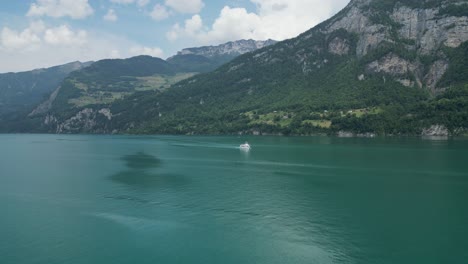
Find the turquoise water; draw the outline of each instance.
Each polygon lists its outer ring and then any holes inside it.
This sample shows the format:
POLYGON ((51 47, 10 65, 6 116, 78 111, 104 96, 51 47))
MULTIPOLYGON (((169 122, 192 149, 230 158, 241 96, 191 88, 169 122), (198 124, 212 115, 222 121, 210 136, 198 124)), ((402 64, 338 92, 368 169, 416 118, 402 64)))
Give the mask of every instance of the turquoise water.
POLYGON ((0 264, 37 263, 237 263, 400 263, 468 263, 468 140, 378 139, 347 139, 320 137, 300 138, 272 137, 156 137, 33 135, 0 135, 0 264), (246 140, 254 147, 248 154, 235 147, 246 140))

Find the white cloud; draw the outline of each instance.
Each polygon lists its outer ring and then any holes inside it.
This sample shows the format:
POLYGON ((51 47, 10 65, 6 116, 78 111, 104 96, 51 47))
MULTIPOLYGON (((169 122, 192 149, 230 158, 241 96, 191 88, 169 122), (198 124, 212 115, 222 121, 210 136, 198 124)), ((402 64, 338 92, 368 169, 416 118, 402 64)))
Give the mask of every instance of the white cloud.
POLYGON ((56 46, 62 45, 65 46, 81 46, 87 42, 87 32, 83 30, 79 30, 75 32, 66 25, 63 25, 58 27, 52 28, 46 30, 44 36, 44 41, 48 44, 56 46))
POLYGON ((200 15, 195 15, 190 19, 185 21, 185 29, 188 34, 195 34, 202 29, 203 23, 202 19, 201 19, 200 15))
POLYGON ((170 16, 170 14, 166 7, 162 5, 158 4, 156 4, 153 9, 153 10, 150 14, 150 15, 153 19, 158 21, 166 19, 170 16))
POLYGON ((118 17, 114 9, 109 9, 107 13, 103 17, 104 20, 114 22, 118 20, 118 17))
POLYGON ((199 13, 204 6, 204 4, 202 0, 189 0, 191 1, 183 0, 166 0, 165 2, 166 6, 167 6, 180 13, 192 14, 199 13))
POLYGON ((164 53, 162 49, 158 47, 153 47, 153 48, 142 46, 134 46, 130 48, 130 54, 135 56, 140 55, 148 55, 154 57, 162 58, 164 55, 164 53))
POLYGON ((23 32, 18 32, 7 27, 3 27, 0 37, 0 42, 2 49, 11 50, 18 50, 26 48, 30 50, 36 48, 41 41, 40 37, 29 28, 22 31, 23 32))
POLYGON ((110 0, 110 2, 120 4, 131 4, 135 2, 135 0, 110 0))
POLYGON ((45 31, 46 27, 45 23, 41 20, 39 20, 31 22, 29 28, 32 32, 37 33, 41 33, 45 31))
POLYGON ((139 9, 139 11, 143 11, 143 8, 147 6, 150 2, 150 0, 110 0, 111 3, 122 5, 131 5, 135 4, 139 9))
POLYGON ((0 37, 0 49, 8 52, 15 51, 29 51, 37 49, 41 42, 42 42, 41 35, 46 29, 44 22, 41 20, 30 23, 29 27, 21 31, 21 32, 5 27, 2 29, 0 37))
POLYGON ((87 32, 84 30, 73 31, 69 26, 65 25, 47 28, 43 21, 39 20, 31 23, 29 26, 20 32, 11 29, 7 27, 4 27, 1 32, 0 41, 0 48, 7 52, 25 52, 37 50, 39 48, 44 45, 59 46, 65 46, 67 47, 84 45, 87 41, 87 32))
POLYGON ((89 5, 88 0, 36 0, 36 2, 31 4, 27 16, 48 16, 56 18, 69 16, 74 19, 80 19, 85 18, 93 14, 94 12, 93 8, 89 5))
POLYGON ((107 58, 123 58, 143 54, 160 57, 164 56, 163 51, 159 48, 155 47, 151 48, 142 46, 125 38, 101 32, 97 32, 74 29, 67 25, 51 26, 47 26, 41 21, 31 23, 27 28, 16 30, 7 27, 3 27, 0 32, 0 72, 31 70, 37 68, 49 67, 79 60, 82 61, 94 61, 107 58))
POLYGON ((172 28, 167 34, 167 38, 172 41, 174 41, 181 37, 199 37, 199 36, 204 34, 204 32, 202 32, 203 23, 202 19, 199 15, 195 15, 191 18, 186 20, 182 28, 179 24, 175 24, 172 28))
POLYGON ((149 4, 150 2, 150 0, 138 0, 137 3, 138 6, 143 7, 149 4))
POLYGON ((118 4, 121 4, 126 5, 136 3, 139 7, 143 7, 150 3, 150 0, 110 0, 110 2, 118 4))
POLYGON ((218 17, 211 26, 198 25, 198 31, 195 32, 189 28, 190 24, 186 22, 182 28, 178 23, 167 33, 167 38, 173 41, 177 39, 184 38, 194 39, 198 44, 212 44, 241 39, 269 39, 282 40, 294 37, 306 31, 322 21, 328 18, 347 4, 349 0, 324 1, 320 0, 250 0, 257 8, 256 12, 249 12, 244 8, 233 8, 226 6, 222 9, 218 17))

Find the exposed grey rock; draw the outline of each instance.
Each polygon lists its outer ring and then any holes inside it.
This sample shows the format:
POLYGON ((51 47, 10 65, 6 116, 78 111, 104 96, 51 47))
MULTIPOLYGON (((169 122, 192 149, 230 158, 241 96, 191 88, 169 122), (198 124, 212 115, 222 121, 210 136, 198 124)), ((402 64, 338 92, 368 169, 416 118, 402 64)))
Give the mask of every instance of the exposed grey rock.
POLYGON ((448 61, 444 60, 437 60, 437 61, 433 63, 427 75, 426 75, 424 80, 427 87, 434 95, 438 92, 437 85, 437 84, 442 77, 448 69, 449 65, 448 61))
MULTIPOLYGON (((413 8, 406 6, 404 2, 400 2, 395 9, 388 13, 390 18, 401 26, 398 31, 398 38, 408 40, 407 49, 423 55, 433 54, 443 46, 454 48, 460 46, 463 42, 468 41, 468 16, 457 17, 451 16, 439 17, 439 6, 431 8, 413 8)), ((369 17, 375 14, 367 11, 371 0, 352 0, 345 13, 331 21, 323 32, 329 34, 340 29, 344 29, 349 32, 357 34, 359 37, 355 52, 358 57, 364 56, 383 43, 395 43, 395 38, 391 28, 387 25, 374 24, 369 17)), ((448 68, 449 64, 446 60, 437 60, 431 67, 424 77, 424 66, 418 61, 409 61, 394 54, 387 54, 383 57, 367 65, 367 70, 372 73, 384 73, 396 77, 403 77, 395 80, 405 86, 412 87, 416 85, 420 87, 426 87, 433 94, 437 94, 445 89, 436 86, 448 68), (414 76, 414 81, 407 78, 407 76, 414 76)), ((336 38, 329 45, 329 52, 340 55, 347 53, 342 41, 336 38)), ((312 68, 302 61, 307 61, 306 56, 300 56, 299 59, 303 65, 303 73, 309 72, 312 68)), ((311 38, 313 33, 304 34, 303 38, 311 38)), ((364 80, 364 76, 359 76, 358 80, 364 80)), ((456 1, 450 1, 451 4, 457 4, 456 1)), ((457 1, 461 4, 467 1, 457 1)))
POLYGON ((458 47, 462 43, 468 40, 468 15, 463 17, 452 17, 454 16, 442 17, 438 17, 439 8, 423 9, 414 9, 406 6, 402 6, 394 11, 391 15, 393 20, 403 25, 399 31, 400 38, 414 40, 419 47, 418 52, 422 54, 429 54, 443 45, 454 48, 458 47))
POLYGON ((386 30, 384 26, 380 25, 372 24, 369 19, 367 15, 363 13, 362 9, 355 5, 350 8, 345 17, 331 24, 329 28, 327 29, 327 33, 332 33, 332 32, 340 29, 344 29, 349 32, 361 35, 357 44, 356 52, 357 56, 361 57, 365 55, 372 49, 376 48, 379 44, 388 39, 386 30))
POLYGON ((339 137, 347 138, 354 137, 355 135, 354 133, 346 131, 339 131, 337 135, 339 137))
POLYGON ((379 61, 374 61, 367 65, 367 70, 374 73, 378 73, 382 72, 396 76, 399 75, 404 75, 415 70, 416 66, 410 62, 397 56, 396 54, 391 53, 378 60, 379 61))
POLYGON ((239 55, 254 51, 258 49, 272 45, 276 43, 276 41, 270 39, 265 41, 256 41, 251 39, 249 40, 242 40, 230 42, 216 46, 207 46, 194 48, 190 48, 184 49, 176 55, 199 55, 204 56, 209 58, 218 56, 229 55, 239 55))
POLYGON ((235 65, 231 67, 228 71, 229 72, 235 71, 241 68, 244 64, 245 63, 240 63, 242 64, 235 65))
POLYGON ((57 123, 57 118, 55 116, 51 115, 47 115, 45 119, 44 120, 44 124, 47 125, 52 125, 57 123))
POLYGON ((409 87, 414 87, 415 84, 414 81, 412 81, 408 79, 398 79, 396 80, 404 86, 409 87))
POLYGON ((329 43, 329 52, 333 54, 340 55, 347 55, 349 52, 350 51, 350 47, 348 41, 340 38, 336 37, 329 43))
POLYGON ((367 27, 371 24, 367 16, 363 13, 361 9, 356 6, 352 6, 350 10, 348 11, 344 17, 338 20, 331 24, 327 31, 328 33, 332 33, 332 32, 340 29, 344 29, 348 31, 348 32, 359 33, 365 32, 367 27))
POLYGON ((66 120, 62 123, 58 124, 56 132, 59 133, 66 133, 77 132, 85 130, 89 130, 93 128, 96 124, 95 118, 96 116, 94 110, 90 108, 86 108, 67 120, 66 120))
POLYGON ((32 117, 38 115, 46 113, 52 108, 52 105, 59 92, 61 88, 61 86, 59 86, 49 97, 49 98, 34 109, 28 116, 28 117, 32 117))
POLYGON ((111 110, 107 108, 102 108, 104 109, 101 109, 97 112, 105 116, 108 120, 112 120, 112 115, 111 110))
POLYGON ((423 128, 422 135, 425 136, 447 136, 449 135, 449 131, 445 126, 441 125, 432 125, 431 127, 424 129, 423 128))

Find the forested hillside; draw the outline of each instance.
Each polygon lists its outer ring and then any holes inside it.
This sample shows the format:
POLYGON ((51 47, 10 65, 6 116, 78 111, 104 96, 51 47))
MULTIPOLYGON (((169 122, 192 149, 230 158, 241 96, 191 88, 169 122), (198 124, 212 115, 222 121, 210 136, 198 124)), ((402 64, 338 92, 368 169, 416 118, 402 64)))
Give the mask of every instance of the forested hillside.
MULTIPOLYGON (((38 117, 43 124, 42 129, 49 132, 66 133, 86 132, 95 133, 231 134, 236 133, 269 134, 293 134, 304 135, 318 133, 371 135, 376 134, 433 135, 464 134, 468 126, 467 76, 468 68, 468 17, 466 1, 442 1, 353 0, 346 8, 333 17, 297 37, 242 55, 211 72, 194 76, 171 85, 168 89, 141 90, 115 99, 111 105, 104 101, 92 104, 81 105, 70 99, 57 101, 53 109, 38 117)), ((129 82, 123 86, 136 90, 139 84, 129 82)), ((197 58, 201 66, 205 61, 197 58)))
POLYGON ((15 122, 20 119, 25 119, 28 113, 49 95, 52 91, 56 89, 63 80, 72 72, 89 66, 91 62, 86 63, 76 62, 49 68, 17 73, 8 73, 0 74, 0 131, 2 126, 7 126, 11 120, 15 122))

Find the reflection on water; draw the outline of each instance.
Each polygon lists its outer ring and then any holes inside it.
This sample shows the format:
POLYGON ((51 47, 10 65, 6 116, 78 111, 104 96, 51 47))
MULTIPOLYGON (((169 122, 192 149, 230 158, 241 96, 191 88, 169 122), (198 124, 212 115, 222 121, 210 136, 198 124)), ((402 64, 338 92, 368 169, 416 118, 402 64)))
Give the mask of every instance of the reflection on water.
POLYGON ((241 155, 244 159, 248 159, 250 155, 250 149, 247 149, 239 148, 241 155))
POLYGON ((123 156, 121 159, 125 162, 127 167, 134 170, 143 170, 148 169, 157 168, 161 166, 161 161, 157 158, 154 156, 141 152, 135 153, 137 154, 123 156))
POLYGON ((128 169, 111 175, 110 179, 116 182, 128 185, 147 188, 162 187, 174 187, 183 184, 185 180, 183 176, 175 174, 169 174, 158 171, 162 166, 161 160, 154 156, 143 152, 139 152, 131 155, 124 155, 121 159, 125 164, 128 169))

